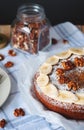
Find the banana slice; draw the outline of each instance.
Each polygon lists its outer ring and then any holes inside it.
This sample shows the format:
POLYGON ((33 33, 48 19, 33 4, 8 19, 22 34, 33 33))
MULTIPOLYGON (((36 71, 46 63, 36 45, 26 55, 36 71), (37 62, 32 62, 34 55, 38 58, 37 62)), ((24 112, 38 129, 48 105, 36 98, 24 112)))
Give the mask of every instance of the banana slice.
POLYGON ((71 52, 70 51, 66 51, 61 53, 60 53, 56 55, 57 57, 57 58, 61 59, 65 59, 69 57, 71 54, 71 52))
POLYGON ((43 87, 48 84, 49 80, 48 76, 44 74, 40 74, 37 78, 37 82, 38 86, 43 87))
POLYGON ((51 65, 56 65, 54 64, 58 63, 59 59, 60 58, 58 58, 54 55, 52 56, 46 60, 46 64, 47 63, 51 65))
POLYGON ((76 54, 80 55, 84 55, 84 50, 81 48, 73 48, 69 49, 70 52, 76 54))
POLYGON ((65 90, 59 90, 59 93, 58 100, 62 102, 74 103, 75 102, 79 99, 78 98, 76 95, 69 91, 65 90))
POLYGON ((46 86, 41 88, 45 95, 46 95, 54 99, 56 99, 56 97, 58 96, 58 92, 57 88, 52 84, 50 83, 46 85, 46 86))
POLYGON ((50 64, 44 63, 39 69, 40 73, 47 74, 49 74, 52 70, 52 66, 50 64))
POLYGON ((76 93, 77 96, 79 100, 75 103, 77 104, 84 105, 84 93, 76 93))

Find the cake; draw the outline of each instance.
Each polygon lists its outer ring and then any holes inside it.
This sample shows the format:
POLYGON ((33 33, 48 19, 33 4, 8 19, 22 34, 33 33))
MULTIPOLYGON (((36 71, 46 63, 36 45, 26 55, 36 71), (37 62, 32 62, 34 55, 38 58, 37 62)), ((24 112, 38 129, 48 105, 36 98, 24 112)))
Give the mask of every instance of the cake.
POLYGON ((35 93, 40 102, 42 102, 47 108, 64 116, 67 118, 72 119, 80 120, 84 120, 84 49, 78 48, 72 48, 68 50, 59 54, 55 55, 52 56, 47 59, 46 60, 39 68, 35 74, 34 79, 34 87, 35 93))

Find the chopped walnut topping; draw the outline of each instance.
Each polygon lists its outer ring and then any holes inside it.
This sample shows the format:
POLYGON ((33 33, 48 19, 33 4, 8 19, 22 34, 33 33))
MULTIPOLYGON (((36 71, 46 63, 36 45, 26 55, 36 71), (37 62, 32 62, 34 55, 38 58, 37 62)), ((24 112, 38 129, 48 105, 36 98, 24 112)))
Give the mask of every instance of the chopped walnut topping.
POLYGON ((77 90, 77 86, 76 82, 71 81, 69 82, 68 83, 68 87, 71 91, 71 89, 75 91, 77 90))
POLYGON ((64 69, 61 68, 57 68, 56 72, 59 76, 60 75, 64 74, 64 69))
POLYGON ((81 67, 83 67, 84 65, 84 58, 83 57, 79 58, 77 56, 74 60, 75 65, 81 67))
POLYGON ((56 70, 56 74, 58 77, 58 79, 57 79, 60 84, 66 84, 68 88, 68 90, 74 91, 74 92, 79 90, 77 89, 82 89, 84 86, 84 70, 81 68, 79 67, 84 67, 84 57, 82 56, 80 57, 76 57, 73 59, 72 57, 72 60, 68 59, 67 60, 63 60, 61 63, 62 67, 57 68, 56 70))
POLYGON ((6 124, 7 123, 5 119, 1 119, 3 120, 0 120, 0 128, 4 128, 6 124))
POLYGON ((63 60, 62 65, 65 70, 70 70, 74 68, 75 67, 74 63, 69 60, 68 61, 64 61, 63 60))
POLYGON ((63 75, 61 75, 58 80, 60 84, 68 83, 70 81, 69 78, 63 75))
POLYGON ((84 72, 80 72, 82 73, 79 73, 79 79, 81 82, 82 80, 84 84, 84 72))
POLYGON ((17 108, 14 110, 14 114, 16 117, 20 116, 24 116, 25 114, 24 110, 21 108, 17 108))

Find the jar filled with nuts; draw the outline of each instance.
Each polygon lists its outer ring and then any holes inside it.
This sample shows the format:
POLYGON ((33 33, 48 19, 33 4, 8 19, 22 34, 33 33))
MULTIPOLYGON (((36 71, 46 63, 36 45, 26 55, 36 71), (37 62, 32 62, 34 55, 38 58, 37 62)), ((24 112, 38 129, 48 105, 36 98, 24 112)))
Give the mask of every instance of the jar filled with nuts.
POLYGON ((13 47, 30 53, 33 54, 39 53, 37 52, 40 50, 45 50, 50 44, 51 43, 50 38, 50 24, 47 18, 46 17, 44 9, 41 5, 35 4, 27 4, 20 6, 17 11, 17 16, 15 20, 13 22, 11 28, 11 43, 13 47))

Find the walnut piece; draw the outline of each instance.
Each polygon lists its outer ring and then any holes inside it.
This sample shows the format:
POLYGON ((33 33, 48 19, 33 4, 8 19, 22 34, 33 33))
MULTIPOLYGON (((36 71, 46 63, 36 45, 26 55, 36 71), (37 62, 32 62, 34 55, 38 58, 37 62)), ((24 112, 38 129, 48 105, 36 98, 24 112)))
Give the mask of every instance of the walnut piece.
POLYGON ((63 60, 62 65, 65 70, 70 70, 74 68, 75 67, 74 63, 69 60, 68 61, 64 61, 63 60))
POLYGON ((68 83, 70 81, 69 78, 63 75, 61 75, 58 80, 60 84, 68 83))
POLYGON ((5 119, 1 119, 3 120, 0 120, 0 128, 4 128, 6 124, 7 123, 5 119))
POLYGON ((71 89, 75 91, 77 90, 77 86, 76 82, 71 81, 69 82, 68 83, 68 87, 71 91, 71 89))
POLYGON ((16 56, 16 52, 12 49, 8 51, 8 54, 11 56, 16 56))
POLYGON ((9 61, 3 65, 7 68, 13 67, 12 66, 15 64, 13 62, 9 61))
POLYGON ((14 114, 16 117, 20 116, 24 116, 25 114, 24 110, 21 108, 17 108, 14 110, 14 114))

